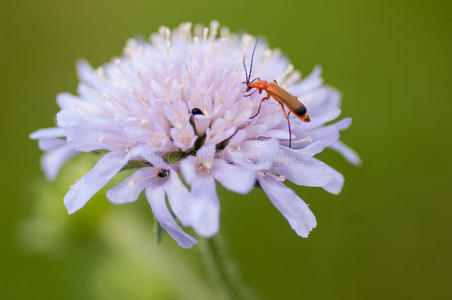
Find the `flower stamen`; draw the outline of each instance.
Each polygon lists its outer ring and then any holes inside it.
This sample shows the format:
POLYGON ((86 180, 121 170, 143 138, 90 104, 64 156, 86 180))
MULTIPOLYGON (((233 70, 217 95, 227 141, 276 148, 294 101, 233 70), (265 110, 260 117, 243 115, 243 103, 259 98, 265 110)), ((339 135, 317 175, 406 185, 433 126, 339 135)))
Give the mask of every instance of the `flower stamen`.
POLYGON ((126 76, 121 66, 121 62, 120 59, 117 59, 114 61, 116 66, 124 77, 126 76))
POLYGON ((198 172, 209 174, 213 166, 211 161, 207 161, 200 159, 198 159, 197 164, 196 163, 198 172))
POLYGON ((286 177, 283 175, 278 175, 280 176, 271 173, 262 171, 258 171, 257 173, 262 177, 270 177, 274 179, 279 182, 282 182, 286 180, 286 177))
POLYGON ((102 143, 108 144, 116 146, 124 147, 125 148, 125 152, 129 152, 131 149, 132 145, 130 143, 126 144, 118 143, 119 142, 114 142, 102 136, 102 137, 99 138, 99 142, 102 143))

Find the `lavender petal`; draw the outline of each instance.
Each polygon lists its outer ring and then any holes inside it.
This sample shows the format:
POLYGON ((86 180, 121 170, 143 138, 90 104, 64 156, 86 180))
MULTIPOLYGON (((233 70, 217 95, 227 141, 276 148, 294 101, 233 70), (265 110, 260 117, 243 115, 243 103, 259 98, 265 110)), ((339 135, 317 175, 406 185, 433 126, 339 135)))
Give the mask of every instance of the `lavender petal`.
POLYGON ((315 217, 309 208, 307 204, 290 189, 280 182, 270 178, 266 178, 259 176, 258 179, 260 185, 273 204, 283 215, 298 235, 302 237, 307 238, 310 231, 317 226, 315 217))
POLYGON ((328 191, 328 192, 336 194, 340 192, 343 184, 343 178, 341 174, 324 163, 312 157, 303 155, 295 156, 291 156, 287 155, 285 160, 275 165, 272 169, 273 172, 283 175, 289 180, 298 185, 316 187, 322 187, 328 191))
POLYGON ((42 156, 41 161, 41 166, 48 180, 54 180, 62 166, 70 159, 78 153, 71 145, 67 144, 55 150, 46 153, 42 156))
POLYGON ((165 194, 162 188, 148 188, 145 190, 146 198, 147 198, 152 210, 155 217, 160 224, 173 238, 182 248, 190 248, 197 243, 196 239, 187 234, 181 229, 172 216, 166 204, 165 199, 165 194))
POLYGON ((219 218, 220 204, 216 193, 215 184, 213 177, 207 176, 197 176, 196 180, 193 180, 191 187, 191 195, 190 200, 191 204, 190 208, 190 224, 201 237, 209 237, 217 233, 219 228, 219 218))
POLYGON ((119 184, 113 188, 107 191, 107 196, 108 200, 115 204, 121 204, 133 202, 137 200, 142 190, 148 185, 149 180, 145 180, 155 173, 154 168, 150 167, 145 167, 136 171, 125 179, 119 184))
POLYGON ((70 215, 84 206, 90 198, 96 194, 103 186, 107 184, 110 179, 127 163, 129 157, 121 153, 110 152, 103 156, 91 170, 84 176, 78 180, 64 197, 64 203, 70 215))
POLYGON ((214 165, 215 170, 214 175, 216 180, 220 182, 223 186, 232 191, 239 193, 246 194, 254 187, 255 183, 255 172, 235 165, 230 164, 225 161, 220 159, 216 159, 214 165))
POLYGON ((358 154, 352 149, 350 147, 339 141, 329 147, 340 153, 346 160, 354 165, 359 166, 362 164, 362 161, 358 154))
POLYGON ((190 204, 189 200, 190 194, 188 190, 182 182, 179 177, 176 171, 172 171, 170 177, 164 187, 166 194, 167 194, 169 203, 173 211, 183 225, 188 226, 190 222, 190 216, 188 208, 190 204))

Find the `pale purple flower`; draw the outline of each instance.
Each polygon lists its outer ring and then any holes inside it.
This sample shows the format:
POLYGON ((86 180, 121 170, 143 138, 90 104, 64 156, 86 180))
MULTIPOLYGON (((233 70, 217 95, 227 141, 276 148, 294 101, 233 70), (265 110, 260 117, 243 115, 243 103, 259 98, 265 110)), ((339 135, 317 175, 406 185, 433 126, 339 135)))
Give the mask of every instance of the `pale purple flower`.
POLYGON ((57 127, 37 131, 30 137, 39 140, 40 147, 45 153, 42 160, 42 167, 49 179, 53 179, 62 165, 77 153, 103 150, 107 152, 85 176, 78 180, 65 196, 64 203, 69 213, 77 211, 112 178, 131 162, 141 162, 141 166, 121 183, 107 192, 107 198, 116 205, 135 201, 143 190, 159 223, 181 246, 187 248, 196 243, 195 239, 184 232, 178 224, 191 227, 201 236, 210 237, 219 231, 220 202, 216 192, 215 181, 234 192, 246 194, 257 184, 262 188, 276 208, 281 212, 298 235, 306 238, 317 223, 307 204, 282 182, 288 180, 298 185, 320 187, 331 193, 338 194, 344 184, 342 175, 313 156, 328 147, 340 152, 351 162, 359 165, 360 161, 355 152, 339 141, 339 132, 350 125, 351 119, 345 119, 325 126, 340 115, 340 93, 324 85, 318 67, 304 79, 277 50, 272 50, 262 41, 258 44, 254 59, 254 74, 265 80, 275 80, 304 103, 311 119, 311 123, 304 123, 291 116, 293 147, 289 147, 287 122, 277 101, 266 101, 257 117, 252 118, 263 96, 256 93, 250 97, 243 97, 245 75, 242 64, 243 57, 249 58, 255 39, 251 36, 230 34, 226 27, 219 30, 218 22, 212 22, 209 29, 196 25, 193 31, 189 22, 172 31, 163 26, 149 41, 129 40, 122 56, 95 70, 85 61, 78 63, 79 84, 77 95, 59 94, 57 100, 61 110, 57 116, 57 127))

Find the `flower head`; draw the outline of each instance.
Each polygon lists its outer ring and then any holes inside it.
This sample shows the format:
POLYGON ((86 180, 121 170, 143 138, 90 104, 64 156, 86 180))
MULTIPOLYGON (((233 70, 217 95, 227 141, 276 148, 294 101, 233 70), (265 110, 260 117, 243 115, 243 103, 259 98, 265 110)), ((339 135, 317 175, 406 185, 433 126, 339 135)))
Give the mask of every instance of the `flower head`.
POLYGON ((230 34, 226 27, 219 30, 218 22, 212 22, 209 29, 197 25, 193 31, 189 22, 172 31, 163 26, 148 42, 129 39, 122 56, 96 69, 83 61, 78 63, 79 85, 76 95, 58 94, 57 101, 61 109, 57 116, 57 127, 39 130, 30 136, 38 141, 44 153, 42 166, 48 178, 53 179, 62 165, 77 153, 103 150, 107 152, 88 173, 74 184, 63 199, 69 214, 79 209, 120 171, 134 162, 141 162, 136 171, 117 186, 107 192, 108 200, 117 204, 135 201, 143 189, 158 223, 183 247, 191 247, 197 241, 182 230, 177 221, 186 226, 191 226, 202 237, 213 236, 219 229, 220 204, 215 188, 215 180, 233 192, 246 194, 256 185, 260 186, 275 206, 286 218, 296 233, 305 238, 316 225, 315 217, 302 199, 283 184, 286 179, 298 185, 321 187, 332 193, 339 193, 343 184, 343 175, 313 157, 328 146, 340 152, 351 162, 359 163, 359 159, 353 151, 339 141, 339 132, 350 125, 350 118, 332 124, 324 125, 340 116, 340 93, 324 85, 320 76, 321 70, 317 68, 307 77, 301 80, 301 76, 277 50, 271 50, 263 41, 258 44, 254 58, 254 74, 269 80, 277 80, 278 84, 301 100, 307 109, 312 122, 304 123, 291 115, 292 135, 292 149, 289 145, 288 123, 277 101, 266 101, 257 116, 253 118, 263 97, 259 92, 244 98, 245 85, 242 61, 245 56, 248 62, 255 39, 251 36, 230 34))

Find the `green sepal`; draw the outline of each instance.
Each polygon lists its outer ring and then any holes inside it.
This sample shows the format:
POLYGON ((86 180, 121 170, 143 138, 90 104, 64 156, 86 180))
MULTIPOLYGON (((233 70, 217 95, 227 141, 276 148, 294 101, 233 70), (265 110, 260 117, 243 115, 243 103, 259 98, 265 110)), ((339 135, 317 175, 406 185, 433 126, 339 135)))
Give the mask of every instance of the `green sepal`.
POLYGON ((166 231, 160 224, 158 221, 158 220, 155 219, 154 233, 155 233, 156 240, 156 244, 159 245, 165 235, 166 231))
POLYGON ((141 160, 130 160, 121 170, 121 171, 131 169, 136 169, 144 167, 148 167, 152 166, 151 164, 145 161, 141 160))

